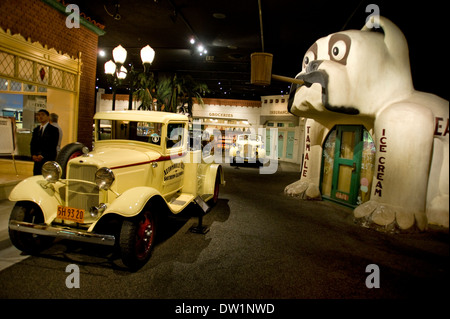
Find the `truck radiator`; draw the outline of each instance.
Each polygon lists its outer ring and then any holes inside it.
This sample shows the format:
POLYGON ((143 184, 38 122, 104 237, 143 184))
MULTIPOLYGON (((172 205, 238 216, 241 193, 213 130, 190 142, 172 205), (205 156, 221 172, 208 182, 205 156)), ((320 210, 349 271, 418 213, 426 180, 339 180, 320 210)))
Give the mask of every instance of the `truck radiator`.
POLYGON ((71 207, 84 209, 87 213, 90 207, 99 205, 99 189, 97 185, 88 183, 82 181, 95 182, 95 172, 99 169, 95 166, 87 165, 71 164, 69 168, 67 205, 71 207))

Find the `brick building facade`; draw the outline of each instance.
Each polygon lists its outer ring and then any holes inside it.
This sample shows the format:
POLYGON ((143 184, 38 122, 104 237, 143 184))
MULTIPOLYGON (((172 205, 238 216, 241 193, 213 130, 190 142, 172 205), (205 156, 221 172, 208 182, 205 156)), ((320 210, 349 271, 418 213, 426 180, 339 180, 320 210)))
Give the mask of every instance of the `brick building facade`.
POLYGON ((78 57, 80 52, 82 61, 79 96, 79 101, 78 136, 77 140, 90 147, 92 143, 92 129, 93 115, 95 111, 95 100, 96 96, 95 89, 97 54, 98 36, 100 35, 82 25, 78 28, 68 28, 66 25, 67 16, 54 7, 62 4, 55 1, 25 0, 2 0, 0 3, 0 27, 4 30, 9 29, 12 34, 20 34, 26 39, 30 38, 32 42, 38 42, 43 45, 74 57, 78 57), (53 2, 52 6, 45 2, 53 2))

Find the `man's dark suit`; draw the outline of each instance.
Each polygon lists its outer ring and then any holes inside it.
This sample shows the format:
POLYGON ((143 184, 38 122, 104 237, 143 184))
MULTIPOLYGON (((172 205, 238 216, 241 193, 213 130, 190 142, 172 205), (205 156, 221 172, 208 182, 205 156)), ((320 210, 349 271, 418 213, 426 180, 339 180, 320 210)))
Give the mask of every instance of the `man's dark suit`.
POLYGON ((45 128, 41 136, 40 125, 33 130, 32 137, 30 144, 31 155, 43 155, 43 160, 39 162, 34 162, 33 174, 38 175, 42 174, 41 170, 43 165, 45 162, 55 160, 57 153, 57 146, 59 138, 59 129, 49 123, 48 123, 45 128))

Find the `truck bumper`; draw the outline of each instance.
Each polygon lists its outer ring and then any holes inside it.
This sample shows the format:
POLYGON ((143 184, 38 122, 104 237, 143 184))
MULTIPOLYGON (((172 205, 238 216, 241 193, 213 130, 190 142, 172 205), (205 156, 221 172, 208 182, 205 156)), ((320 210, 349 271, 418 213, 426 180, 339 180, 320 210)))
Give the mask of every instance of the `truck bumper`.
POLYGON ((11 220, 9 223, 9 228, 10 230, 23 232, 46 236, 48 236, 78 241, 104 245, 111 246, 115 245, 115 238, 113 235, 99 234, 84 231, 80 230, 74 230, 69 228, 55 227, 47 225, 41 225, 25 222, 11 220))

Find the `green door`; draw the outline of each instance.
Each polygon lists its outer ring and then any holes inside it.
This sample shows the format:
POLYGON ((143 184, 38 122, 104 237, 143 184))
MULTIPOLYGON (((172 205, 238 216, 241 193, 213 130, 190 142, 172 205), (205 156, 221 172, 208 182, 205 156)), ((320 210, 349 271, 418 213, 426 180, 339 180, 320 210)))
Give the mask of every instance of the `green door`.
POLYGON ((331 190, 331 198, 351 205, 356 205, 359 188, 359 179, 361 164, 363 146, 362 135, 362 126, 346 125, 336 127, 336 139, 334 157, 333 174, 331 190))

